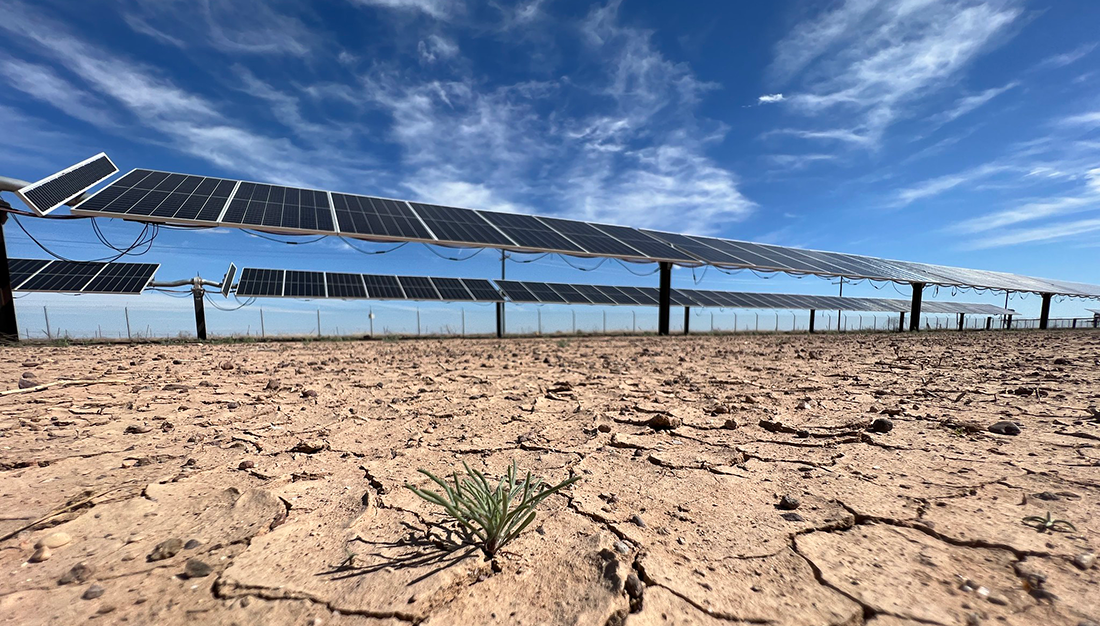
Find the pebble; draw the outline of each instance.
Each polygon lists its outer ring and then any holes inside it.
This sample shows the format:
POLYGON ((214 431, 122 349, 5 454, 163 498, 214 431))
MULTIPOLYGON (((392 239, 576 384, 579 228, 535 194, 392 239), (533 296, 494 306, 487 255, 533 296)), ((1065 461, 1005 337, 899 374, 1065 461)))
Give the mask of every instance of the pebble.
POLYGON ((53 549, 63 546, 71 542, 72 540, 70 535, 64 532, 59 531, 46 536, 41 539, 35 544, 35 548, 47 547, 53 549))
POLYGON ((1074 557, 1073 562, 1076 567, 1082 570, 1087 570, 1094 566, 1096 555, 1090 552, 1086 552, 1077 555, 1074 557))
POLYGON ((995 593, 991 593, 987 596, 987 600, 991 603, 997 605, 1004 606, 1008 604, 1007 598, 1001 594, 993 592, 995 593))
POLYGON ((45 546, 42 546, 37 548, 29 559, 29 562, 36 563, 42 562, 48 560, 52 555, 51 549, 45 546))
POLYGON ((739 424, 735 419, 731 418, 727 418, 723 424, 722 429, 732 430, 738 428, 739 424))
POLYGON ((32 379, 20 378, 18 384, 18 389, 25 389, 33 387, 39 384, 32 379))
POLYGON ((305 390, 301 392, 301 397, 306 398, 316 398, 318 394, 315 390, 305 390))
POLYGON ((238 408, 240 406, 238 402, 234 401, 229 401, 226 406, 228 410, 234 410, 238 408))
POLYGON ((680 427, 683 423, 681 418, 675 416, 663 414, 657 414, 647 421, 646 425, 656 430, 661 430, 674 429, 680 427))
POLYGON ((153 429, 151 427, 143 424, 135 424, 127 427, 124 432, 126 434, 144 434, 149 432, 153 429))
POLYGON ((781 517, 786 520, 792 522, 800 522, 805 521, 803 517, 797 513, 791 512, 781 514, 781 517))
POLYGON ((188 578, 200 578, 208 576, 212 573, 213 569, 210 565, 196 558, 192 558, 185 563, 185 573, 188 578))
POLYGON ((202 545, 202 543, 195 539, 190 539, 185 543, 184 548, 186 550, 191 550, 196 548, 202 545))
POLYGON ((880 433, 887 433, 891 431, 894 426, 892 421, 887 418, 876 418, 872 423, 869 429, 871 432, 880 433))
POLYGON ((327 444, 321 440, 311 440, 307 441, 299 441, 294 447, 290 449, 290 452, 296 452, 309 454, 313 454, 324 450, 327 448, 327 444))
POLYGON ((36 375, 32 372, 31 371, 27 371, 22 374, 22 378, 25 379, 35 379, 36 375))
POLYGON ((278 390, 280 387, 280 380, 276 378, 272 378, 268 380, 264 390, 278 390))
POLYGON ((246 460, 239 463, 238 469, 243 470, 254 468, 255 464, 252 460, 246 460))
POLYGON ((167 559, 173 557, 183 549, 184 543, 180 538, 171 538, 156 545, 148 557, 148 561, 157 561, 167 559))
POLYGON ((251 601, 249 597, 245 596, 240 599, 239 604, 242 608, 247 608, 251 603, 251 601))
POLYGON ((109 604, 104 604, 97 609, 97 614, 105 614, 110 613, 116 610, 116 606, 109 604))
POLYGON ((93 584, 87 588, 81 597, 85 600, 89 600, 96 599, 104 595, 105 589, 101 586, 97 584, 93 584))
POLYGON ((641 598, 644 590, 644 585, 636 573, 632 572, 627 578, 625 584, 625 589, 630 597, 636 599, 641 598))
POLYGON ((614 549, 621 554, 626 555, 630 553, 630 548, 625 542, 621 541, 616 541, 613 545, 614 549))
POLYGON ((780 500, 777 507, 782 510, 788 510, 788 511, 797 509, 800 505, 800 501, 796 498, 785 494, 780 500))
POLYGON ((222 370, 226 370, 226 371, 234 369, 234 365, 232 362, 227 361, 223 362, 222 362, 220 366, 222 370))
POLYGON ((602 424, 598 425, 597 430, 600 432, 606 433, 611 431, 611 426, 608 424, 602 424))
POLYGON ((1021 430, 1017 424, 1010 421, 1001 421, 989 426, 988 431, 992 433, 1006 435, 1010 435, 1014 436, 1019 434, 1021 430))
POLYGON ((80 562, 74 566, 58 580, 58 585, 64 585, 76 583, 83 583, 91 579, 95 572, 95 567, 84 562, 80 562))
POLYGON ((642 528, 646 528, 647 526, 646 522, 639 515, 635 514, 635 515, 631 517, 630 521, 637 526, 642 528))

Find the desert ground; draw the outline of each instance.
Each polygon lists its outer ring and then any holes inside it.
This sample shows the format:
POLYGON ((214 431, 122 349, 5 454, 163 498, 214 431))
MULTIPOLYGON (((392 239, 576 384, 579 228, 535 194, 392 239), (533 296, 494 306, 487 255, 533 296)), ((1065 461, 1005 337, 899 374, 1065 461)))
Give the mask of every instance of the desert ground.
POLYGON ((434 625, 466 624, 695 625, 755 624, 913 626, 920 624, 1088 625, 1100 622, 1100 567, 1094 563, 1100 530, 1100 332, 1031 332, 496 339, 155 345, 28 346, 0 348, 0 389, 16 389, 68 379, 95 379, 95 384, 59 384, 0 398, 0 623, 434 625), (512 461, 554 483, 576 474, 581 480, 543 502, 535 524, 491 560, 474 548, 450 550, 426 529, 443 517, 403 485, 428 486, 418 467, 445 475, 463 463, 499 476, 512 461), (1071 523, 1043 533, 1022 520, 1048 516, 1071 523))

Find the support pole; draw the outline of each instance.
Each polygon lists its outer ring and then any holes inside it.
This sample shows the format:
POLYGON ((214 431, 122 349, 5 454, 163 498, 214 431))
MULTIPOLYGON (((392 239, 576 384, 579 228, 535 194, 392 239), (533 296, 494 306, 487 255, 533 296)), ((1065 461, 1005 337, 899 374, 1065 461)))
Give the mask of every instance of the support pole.
POLYGON ((207 339, 207 333, 204 306, 204 291, 201 283, 197 283, 192 286, 192 292, 194 301, 196 325, 196 335, 199 341, 204 341, 207 339))
POLYGON ((958 330, 960 331, 964 330, 964 320, 965 316, 963 313, 959 313, 957 323, 958 321, 958 330))
POLYGON ((815 333, 815 326, 816 310, 812 309, 809 312, 809 333, 815 333))
MULTIPOLYGON (((505 331, 505 304, 502 300, 501 302, 496 303, 496 334, 498 338, 503 338, 505 331)), ((505 268, 506 254, 504 250, 501 250, 501 279, 505 280, 505 268)))
POLYGON ((659 262, 659 304, 658 335, 665 336, 669 335, 669 330, 671 298, 671 272, 672 264, 668 262, 659 262))
POLYGON ((572 329, 572 334, 576 335, 576 320, 575 309, 573 309, 572 311, 571 309, 572 329))
POLYGON ((919 326, 920 320, 923 291, 925 283, 912 283, 912 294, 910 318, 910 331, 916 332, 920 330, 919 326))
POLYGON ((1047 293, 1042 294, 1042 302, 1039 326, 1040 329, 1047 329, 1049 324, 1050 307, 1053 294, 1047 293))
MULTIPOLYGON (((4 238, 3 225, 6 221, 8 214, 0 211, 0 342, 7 343, 14 343, 19 341, 19 336, 17 318, 8 264, 8 258, 4 238)), ((0 207, 11 208, 4 200, 0 197, 0 207)))
POLYGON ((986 325, 985 330, 991 330, 992 328, 993 317, 992 316, 988 316, 986 321, 986 325))
POLYGON ((1010 331, 1012 327, 1012 323, 1013 317, 1011 314, 1007 316, 1006 325, 1006 329, 1010 331))
POLYGON ((316 312, 317 320, 317 329, 319 339, 322 335, 321 324, 321 319, 319 307, 316 312))
POLYGON ((465 311, 463 307, 461 310, 461 324, 462 336, 466 336, 466 334, 465 311))
POLYGON ((260 312, 260 320, 261 334, 261 338, 266 338, 263 310, 261 307, 260 312))
POLYGON ((684 310, 684 323, 683 334, 688 336, 690 329, 690 307, 685 305, 684 310))
POLYGON ((48 314, 48 310, 46 306, 43 306, 44 316, 46 328, 47 338, 52 340, 52 334, 48 314))
POLYGON ((127 337, 128 341, 132 341, 131 330, 130 322, 128 314, 128 307, 124 307, 124 313, 127 331, 127 337))
POLYGON ((905 324, 905 314, 903 310, 900 314, 899 321, 898 332, 903 332, 905 324))
MULTIPOLYGON (((844 279, 845 278, 841 277, 839 283, 839 297, 843 297, 843 291, 844 279)), ((838 309, 838 332, 842 331, 841 325, 842 315, 842 311, 838 309)))

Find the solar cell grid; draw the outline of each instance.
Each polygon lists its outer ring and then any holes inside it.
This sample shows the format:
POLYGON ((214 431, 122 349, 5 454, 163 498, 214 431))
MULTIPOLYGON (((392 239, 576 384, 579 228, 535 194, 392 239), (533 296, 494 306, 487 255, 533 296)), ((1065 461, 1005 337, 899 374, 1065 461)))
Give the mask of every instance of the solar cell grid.
POLYGON ((238 297, 279 297, 283 296, 284 270, 275 269, 244 268, 241 272, 241 277, 235 292, 238 297))
POLYGON ((325 273, 326 290, 328 297, 332 298, 353 299, 361 299, 367 297, 367 293, 363 283, 362 275, 349 273, 325 273))
POLYGON ((552 228, 566 237, 572 242, 578 245, 588 252, 595 254, 631 258, 645 258, 645 254, 584 222, 554 218, 538 217, 537 220, 552 228))
POLYGON ((16 192, 19 197, 40 215, 45 215, 118 171, 115 166, 106 155, 101 153, 49 177, 22 188, 16 192))
POLYGON ((472 301, 473 297, 465 287, 460 279, 452 278, 431 277, 431 281, 440 295, 441 299, 448 301, 472 301))
POLYGON ((82 293, 138 294, 142 292, 153 277, 159 265, 149 263, 109 263, 82 289, 82 293))
POLYGON ((519 303, 536 303, 540 300, 524 284, 518 281, 497 280, 496 283, 504 293, 508 300, 519 303))
POLYGON ((547 283, 548 286, 559 295, 568 303, 573 304, 590 304, 591 300, 588 298, 572 285, 557 283, 547 283))
POLYGON ((396 276, 382 275, 373 275, 363 274, 362 278, 367 290, 368 297, 374 299, 406 299, 404 291, 396 276))
POLYGON ((285 277, 283 296, 288 297, 311 298, 326 298, 325 279, 324 272, 314 271, 308 271, 286 270, 285 277))
POLYGON ((335 232, 327 193, 320 191, 247 182, 241 182, 221 218, 221 222, 243 226, 264 227, 281 230, 299 230, 313 232, 335 232))
POLYGON ((488 280, 480 279, 467 279, 461 279, 467 289, 477 301, 497 302, 502 301, 502 297, 488 280))
POLYGON ((716 265, 739 265, 738 259, 726 253, 709 246, 694 238, 681 234, 650 231, 642 231, 666 242, 673 245, 677 249, 704 262, 716 265))
POLYGON ((418 203, 408 203, 417 215, 421 218, 437 239, 443 241, 494 246, 512 246, 516 244, 509 239, 490 224, 476 211, 451 207, 418 203))
POLYGON ((407 299, 414 300, 437 300, 441 299, 439 294, 428 277, 399 276, 398 278, 407 299))
POLYGON ((654 288, 643 288, 618 286, 617 289, 641 305, 656 305, 658 302, 658 290, 654 288))
POLYGON ((597 286, 591 285, 574 285, 574 288, 582 295, 594 304, 603 304, 614 305, 621 304, 612 296, 600 290, 597 286))
POLYGON ((8 260, 8 268, 10 280, 10 284, 12 288, 17 290, 22 283, 51 263, 49 260, 33 259, 20 259, 14 258, 8 260))
POLYGON ((20 287, 21 291, 57 292, 64 293, 79 292, 105 267, 107 263, 91 262, 79 262, 57 261, 44 268, 24 282, 20 287))
POLYGON ((666 243, 638 230, 629 227, 597 224, 591 224, 594 228, 612 236, 651 258, 659 260, 690 262, 698 262, 695 258, 681 252, 666 243))
POLYGON ((534 216, 519 214, 497 213, 480 211, 479 214, 487 221, 495 226, 520 247, 548 250, 574 252, 584 252, 583 249, 549 227, 534 216))
POLYGON ((566 299, 555 291, 555 290, 545 283, 538 282, 524 281, 523 284, 540 302, 547 303, 566 303, 566 299))
POLYGON ((405 202, 366 196, 332 193, 331 197, 336 214, 338 226, 341 233, 352 235, 368 235, 381 237, 432 240, 432 236, 405 202))

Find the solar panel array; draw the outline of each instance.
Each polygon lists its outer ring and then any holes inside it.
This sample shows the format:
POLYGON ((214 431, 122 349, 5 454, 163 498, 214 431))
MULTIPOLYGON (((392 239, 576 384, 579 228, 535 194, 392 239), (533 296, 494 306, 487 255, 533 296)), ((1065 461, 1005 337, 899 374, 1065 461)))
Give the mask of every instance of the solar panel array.
MULTIPOLYGON (((794 310, 839 310, 869 312, 908 312, 912 305, 907 299, 859 298, 784 294, 733 292, 690 289, 671 289, 670 299, 675 306, 794 310)), ((623 287, 498 280, 497 284, 509 301, 516 303, 621 305, 656 305, 660 292, 655 288, 623 287)), ((987 304, 926 301, 921 305, 924 313, 959 313, 993 315, 1014 314, 1012 310, 987 304)))
POLYGON ((343 299, 363 299, 490 302, 504 301, 490 281, 481 279, 381 275, 255 268, 243 268, 235 291, 238 297, 336 298, 343 299))
MULTIPOLYGON (((138 169, 119 179, 73 209, 73 214, 114 217, 142 221, 243 227, 283 233, 318 233, 381 241, 408 241, 626 259, 640 261, 664 261, 688 265, 710 264, 720 267, 936 285, 970 287, 1100 298, 1100 286, 1014 275, 1006 273, 941 266, 708 237, 695 236, 519 214, 500 213, 364 196, 152 171, 138 169)), ((427 297, 431 290, 414 286, 419 295, 427 297)))
POLYGON ((9 272, 13 290, 27 292, 124 294, 140 294, 152 279, 160 265, 147 263, 87 262, 28 259, 9 259, 9 272))
POLYGON ((20 189, 15 193, 39 215, 45 215, 119 171, 113 162, 103 152, 50 176, 20 189))

